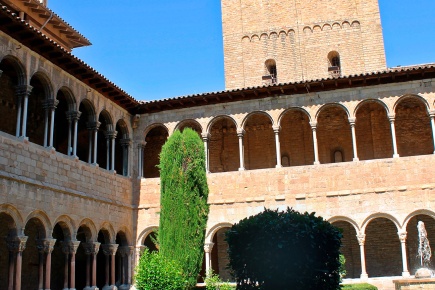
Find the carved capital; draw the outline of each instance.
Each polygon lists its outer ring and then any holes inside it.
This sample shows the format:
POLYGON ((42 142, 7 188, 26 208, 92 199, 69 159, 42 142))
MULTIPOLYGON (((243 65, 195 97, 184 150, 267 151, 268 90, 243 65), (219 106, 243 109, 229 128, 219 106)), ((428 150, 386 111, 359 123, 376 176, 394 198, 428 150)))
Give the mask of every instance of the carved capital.
POLYGON ((97 121, 96 122, 94 121, 90 121, 92 122, 87 122, 87 129, 90 130, 94 131, 99 129, 99 128, 101 124, 101 123, 97 121))
POLYGON ((280 132, 281 128, 280 126, 276 125, 272 127, 273 130, 275 134, 278 134, 280 132))
POLYGON ((118 247, 118 252, 122 257, 126 257, 132 255, 134 251, 134 247, 130 246, 121 246, 123 247, 118 247))
POLYGON ((433 119, 435 118, 435 110, 430 110, 429 115, 430 118, 433 119))
POLYGON ((310 124, 312 130, 315 131, 317 127, 317 122, 312 122, 308 123, 310 124))
POLYGON ((77 121, 79 120, 82 113, 79 111, 68 111, 67 113, 66 111, 66 116, 68 120, 77 121))
POLYGON ((398 235, 401 243, 405 243, 407 238, 407 232, 405 231, 401 231, 403 232, 398 232, 398 235))
POLYGON ((388 118, 390 122, 390 123, 394 123, 395 119, 395 115, 394 114, 390 114, 389 113, 388 118))
POLYGON ((107 130, 105 133, 105 137, 108 139, 115 139, 117 135, 118 132, 113 130, 107 130))
POLYGON ((90 242, 86 243, 82 243, 82 245, 84 249, 86 255, 96 255, 98 253, 100 245, 100 243, 96 242, 90 242))
POLYGON ((76 253, 79 246, 81 242, 79 241, 71 241, 67 242, 62 242, 62 249, 63 253, 68 254, 74 254, 76 253))
POLYGON ((242 138, 244 135, 246 131, 242 128, 238 128, 240 129, 237 129, 237 136, 240 138, 242 138))
POLYGON ((212 249, 213 249, 214 243, 205 243, 204 248, 205 253, 211 253, 212 249))
POLYGON ((101 248, 104 254, 104 255, 109 256, 114 256, 116 253, 119 245, 117 244, 105 244, 101 245, 101 248))
POLYGON ((358 242, 360 246, 364 246, 365 242, 366 235, 364 234, 358 234, 357 236, 358 242))
POLYGON ((208 133, 202 133, 201 135, 202 139, 204 142, 208 142, 209 137, 210 139, 210 134, 208 133))
POLYGON ((355 126, 356 118, 348 118, 350 126, 355 126))
POLYGON ((14 252, 22 252, 25 250, 26 244, 28 237, 26 236, 22 236, 18 237, 14 237, 6 240, 9 251, 14 252))
POLYGON ((123 147, 127 147, 131 146, 131 139, 127 138, 123 139, 120 140, 120 145, 123 147))
POLYGON ((15 87, 16 92, 16 96, 20 98, 24 97, 28 96, 27 97, 31 94, 33 87, 29 85, 20 85, 15 87))
POLYGON ((54 110, 56 109, 58 104, 59 104, 59 100, 55 99, 46 99, 48 100, 44 100, 42 104, 43 104, 43 108, 46 109, 54 110))
POLYGON ((56 240, 57 239, 46 239, 42 240, 39 240, 37 243, 37 247, 39 252, 42 253, 52 253, 53 249, 54 251, 54 247, 56 240))

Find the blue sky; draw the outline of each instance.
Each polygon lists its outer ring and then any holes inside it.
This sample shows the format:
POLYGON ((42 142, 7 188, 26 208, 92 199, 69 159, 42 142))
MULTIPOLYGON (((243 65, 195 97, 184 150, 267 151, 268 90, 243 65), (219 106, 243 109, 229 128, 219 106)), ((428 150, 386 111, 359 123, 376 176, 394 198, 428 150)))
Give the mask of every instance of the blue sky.
MULTIPOLYGON (((140 0, 48 0, 48 6, 92 42, 92 46, 74 50, 74 54, 93 67, 138 100, 154 100, 186 95, 224 90, 224 76, 220 0, 164 0, 160 1, 140 0)), ((435 62, 435 0, 379 0, 384 34, 384 39, 388 66, 419 64, 435 62)))

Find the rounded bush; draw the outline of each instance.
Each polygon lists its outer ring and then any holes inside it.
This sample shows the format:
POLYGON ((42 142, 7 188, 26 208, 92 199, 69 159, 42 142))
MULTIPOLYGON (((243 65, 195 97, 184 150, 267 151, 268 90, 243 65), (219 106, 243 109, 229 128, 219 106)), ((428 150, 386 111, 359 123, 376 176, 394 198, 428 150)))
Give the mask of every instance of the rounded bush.
POLYGON ((236 289, 271 289, 316 290, 320 289, 327 290, 333 290, 340 289, 339 256, 342 236, 339 230, 326 221, 314 214, 300 213, 289 208, 284 213, 276 210, 267 210, 257 215, 245 219, 236 224, 227 232, 226 237, 229 247, 230 268, 234 271, 238 287, 236 289))

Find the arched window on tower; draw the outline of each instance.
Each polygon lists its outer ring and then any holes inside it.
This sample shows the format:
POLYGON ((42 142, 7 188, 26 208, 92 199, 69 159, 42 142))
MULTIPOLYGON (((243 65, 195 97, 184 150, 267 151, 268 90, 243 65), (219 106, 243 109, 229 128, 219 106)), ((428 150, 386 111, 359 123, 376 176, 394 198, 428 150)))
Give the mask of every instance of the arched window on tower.
POLYGON ((262 78, 264 86, 265 85, 276 84, 277 82, 277 72, 276 61, 273 59, 267 59, 265 63, 265 73, 262 78))
POLYGON ((336 51, 331 51, 328 55, 328 71, 330 76, 333 77, 340 77, 341 75, 341 65, 340 56, 338 52, 336 51))

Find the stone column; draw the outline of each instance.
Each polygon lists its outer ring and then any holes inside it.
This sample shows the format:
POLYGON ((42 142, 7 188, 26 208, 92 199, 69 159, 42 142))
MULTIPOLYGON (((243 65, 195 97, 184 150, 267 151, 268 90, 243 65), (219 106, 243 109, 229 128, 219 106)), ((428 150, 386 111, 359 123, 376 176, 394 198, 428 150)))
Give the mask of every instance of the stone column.
POLYGON ((368 275, 366 271, 365 251, 365 247, 364 247, 366 235, 361 233, 357 235, 358 242, 360 246, 361 267, 361 271, 362 271, 360 278, 362 280, 366 280, 368 279, 368 275))
POLYGON ((435 153, 435 120, 434 122, 435 115, 435 111, 430 111, 429 115, 431 123, 432 133, 434 149, 434 155, 435 153))
POLYGON ((351 129, 352 138, 353 152, 353 161, 359 161, 357 150, 356 135, 355 129, 355 125, 356 119, 354 118, 349 118, 349 122, 351 129))
POLYGON ((105 132, 106 142, 106 147, 107 151, 106 160, 106 169, 109 170, 114 170, 115 147, 115 139, 117 135, 117 132, 112 130, 108 130, 105 132))
POLYGON ((210 172, 209 167, 209 150, 208 146, 209 136, 211 136, 207 133, 202 133, 201 136, 203 140, 204 144, 205 152, 205 168, 207 173, 209 173, 210 172))
POLYGON ((130 285, 132 284, 132 259, 134 252, 134 248, 133 246, 129 246, 128 248, 127 257, 127 261, 128 265, 127 266, 127 284, 130 285))
POLYGON ((75 258, 77 250, 80 244, 80 241, 72 241, 70 249, 71 258, 70 265, 70 290, 75 290, 75 258))
POLYGON ((27 115, 28 98, 30 95, 33 88, 32 86, 28 85, 22 85, 16 87, 16 93, 18 104, 17 118, 16 137, 21 137, 26 138, 27 115), (22 102, 24 99, 23 110, 22 107, 22 102), (20 130, 20 126, 21 128, 21 133, 20 130))
POLYGON ((56 239, 47 239, 43 241, 43 250, 46 256, 45 271, 45 285, 44 289, 46 290, 50 290, 51 288, 51 255, 55 245, 56 239))
MULTIPOLYGON (((72 154, 75 158, 77 155, 77 148, 78 130, 78 122, 80 118, 81 114, 81 112, 79 111, 71 111, 67 113, 70 118, 71 118, 73 125, 73 142, 72 147, 73 145, 73 150, 72 154)), ((70 141, 68 146, 71 146, 70 141)), ((70 150, 70 147, 67 149, 70 150)))
POLYGON ((106 244, 101 246, 104 254, 106 257, 106 284, 103 289, 104 290, 109 290, 118 289, 115 285, 116 282, 115 277, 115 256, 119 245, 117 244, 106 244))
POLYGON ((44 140, 44 147, 47 147, 47 140, 48 142, 48 147, 52 148, 53 146, 54 127, 55 115, 55 109, 56 109, 59 102, 57 99, 49 99, 43 102, 43 107, 45 110, 45 119, 44 140), (48 124, 50 124, 50 130, 48 133, 48 124), (48 117, 50 111, 50 119, 49 121, 48 117), (47 138, 47 134, 48 136, 48 141, 47 138))
POLYGON ((390 115, 388 116, 390 123, 392 137, 393 149, 393 158, 399 158, 399 156, 397 148, 396 134, 395 129, 395 115, 390 115))
POLYGON ((311 130, 312 128, 313 140, 314 152, 315 158, 314 165, 316 165, 320 164, 319 159, 318 149, 317 134, 317 122, 310 122, 311 130))
POLYGON ((70 247, 69 242, 61 242, 62 248, 62 252, 63 252, 65 256, 64 271, 64 283, 63 290, 69 290, 69 265, 70 247))
POLYGON ((98 122, 88 122, 87 127, 87 128, 89 132, 89 148, 88 163, 95 165, 97 165, 97 150, 98 134, 98 130, 101 124, 101 123, 97 121, 98 122))
POLYGON ((212 270, 211 259, 211 253, 214 245, 215 244, 211 242, 209 243, 205 243, 204 248, 205 255, 205 259, 206 275, 207 275, 211 274, 210 270, 212 270))
POLYGON ((40 290, 44 290, 44 261, 45 255, 43 247, 43 245, 38 245, 39 260, 38 271, 38 289, 40 290))
POLYGON ((274 125, 273 130, 275 134, 276 153, 276 168, 280 168, 282 167, 281 160, 281 155, 280 142, 279 133, 281 128, 279 127, 281 126, 275 126, 274 125))
POLYGON ((136 258, 135 265, 137 266, 139 263, 140 257, 141 255, 147 247, 143 245, 139 246, 137 246, 136 249, 136 258))
POLYGON ((122 164, 122 175, 125 176, 130 176, 129 163, 129 149, 131 144, 131 140, 127 138, 123 139, 121 139, 120 142, 122 149, 123 153, 122 164))
POLYGON ((245 133, 245 130, 241 129, 238 129, 237 131, 237 135, 239 139, 239 148, 240 164, 239 171, 243 171, 245 170, 244 161, 244 150, 243 137, 245 133))
POLYGON ((14 290, 13 286, 14 282, 14 278, 15 262, 16 258, 15 253, 15 249, 13 248, 14 244, 9 240, 6 237, 6 242, 8 247, 9 253, 9 260, 8 279, 8 290, 14 290))
POLYGON ((138 177, 139 179, 144 178, 144 151, 146 144, 146 142, 144 141, 140 141, 138 145, 138 159, 139 157, 138 164, 138 177))
POLYGON ((401 231, 403 232, 398 232, 398 234, 401 244, 402 260, 403 268, 402 277, 406 278, 409 277, 410 277, 410 272, 409 274, 408 266, 406 250, 406 246, 407 232, 405 231, 401 231))
MULTIPOLYGON (((19 237, 15 237, 7 240, 7 243, 9 251, 12 252, 15 259, 15 280, 14 278, 14 274, 9 272, 9 278, 8 289, 21 290, 21 286, 22 264, 22 254, 25 249, 28 236, 21 236, 19 237)), ((9 269, 13 272, 14 268, 11 269, 11 263, 9 269)))
POLYGON ((96 269, 97 255, 99 250, 100 244, 101 243, 95 242, 91 242, 87 243, 84 243, 83 246, 87 259, 86 272, 87 270, 86 279, 86 285, 85 290, 93 290, 98 289, 96 285, 96 269), (91 266, 91 262, 92 260, 92 264, 91 266))
POLYGON ((120 255, 122 260, 121 265, 121 284, 123 285, 118 288, 121 289, 130 289, 132 275, 132 269, 131 267, 132 263, 132 259, 131 259, 134 252, 134 247, 130 246, 124 246, 118 248, 118 252, 120 255))

